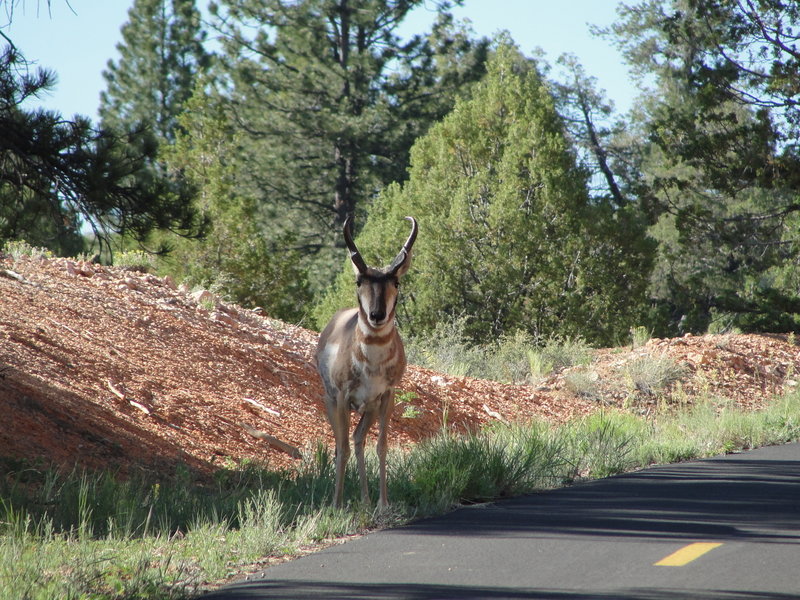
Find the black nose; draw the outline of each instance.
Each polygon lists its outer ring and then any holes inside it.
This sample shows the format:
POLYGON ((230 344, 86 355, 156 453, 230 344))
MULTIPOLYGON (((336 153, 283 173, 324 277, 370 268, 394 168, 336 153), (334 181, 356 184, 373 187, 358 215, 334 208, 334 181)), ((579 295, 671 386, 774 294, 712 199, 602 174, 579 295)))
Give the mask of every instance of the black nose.
POLYGON ((374 322, 379 323, 383 321, 385 319, 386 315, 384 311, 370 311, 370 319, 374 322))

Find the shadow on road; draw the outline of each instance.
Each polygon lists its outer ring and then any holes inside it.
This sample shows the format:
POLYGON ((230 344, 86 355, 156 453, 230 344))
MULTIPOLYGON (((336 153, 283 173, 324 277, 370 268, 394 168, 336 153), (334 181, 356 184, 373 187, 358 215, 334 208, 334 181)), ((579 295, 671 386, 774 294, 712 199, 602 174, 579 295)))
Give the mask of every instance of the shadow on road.
POLYGON ((416 522, 393 533, 404 534, 523 536, 539 537, 552 535, 676 539, 710 539, 721 541, 740 539, 767 542, 797 542, 800 537, 800 492, 800 463, 793 461, 767 461, 730 457, 652 468, 646 471, 583 484, 530 497, 519 498, 488 506, 463 509, 445 516, 416 522))
MULTIPOLYGON (((286 580, 277 582, 263 581, 241 584, 225 591, 224 600, 253 600, 261 598, 290 598, 296 600, 318 599, 381 600, 440 600, 444 599, 477 600, 507 599, 552 600, 774 600, 795 600, 796 595, 716 590, 660 590, 656 589, 599 591, 539 590, 503 588, 471 587, 448 585, 329 583, 286 580)), ((203 596, 203 600, 214 600, 216 595, 203 596)))

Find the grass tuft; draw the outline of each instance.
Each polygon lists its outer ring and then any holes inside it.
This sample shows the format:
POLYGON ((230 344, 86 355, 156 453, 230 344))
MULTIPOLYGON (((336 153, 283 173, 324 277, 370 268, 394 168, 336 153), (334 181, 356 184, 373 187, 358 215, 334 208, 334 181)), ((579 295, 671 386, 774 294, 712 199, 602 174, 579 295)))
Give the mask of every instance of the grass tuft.
POLYGON ((144 273, 149 273, 156 270, 156 255, 142 250, 126 250, 118 253, 114 255, 113 262, 114 266, 123 268, 132 271, 144 273))
POLYGON ((636 395, 658 397, 666 391, 674 384, 682 380, 689 372, 686 366, 665 355, 657 356, 648 355, 636 359, 626 365, 623 370, 624 377, 629 384, 629 392, 636 395))
POLYGON ((465 320, 441 324, 433 332, 405 341, 406 354, 410 363, 455 376, 466 376, 515 383, 534 383, 551 374, 572 366, 589 364, 591 357, 591 348, 580 338, 564 338, 555 336, 538 343, 527 333, 520 331, 502 337, 495 342, 484 345, 472 345, 465 336, 465 320))

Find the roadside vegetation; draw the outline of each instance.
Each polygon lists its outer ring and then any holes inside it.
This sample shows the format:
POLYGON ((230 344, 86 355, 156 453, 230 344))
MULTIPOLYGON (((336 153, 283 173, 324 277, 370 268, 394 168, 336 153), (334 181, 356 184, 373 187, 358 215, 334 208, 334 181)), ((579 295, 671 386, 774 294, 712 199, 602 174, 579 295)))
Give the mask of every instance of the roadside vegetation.
MULTIPOLYGON (((800 392, 774 399, 765 411, 747 412, 711 396, 688 407, 663 409, 656 416, 644 417, 625 410, 605 410, 557 427, 541 422, 495 425, 465 436, 446 432, 407 449, 395 449, 390 457, 390 514, 381 514, 359 503, 356 469, 349 470, 345 493, 351 502, 344 511, 330 508, 334 465, 329 450, 319 445, 296 470, 273 471, 257 464, 239 464, 218 472, 212 480, 201 480, 185 469, 179 469, 170 477, 157 480, 143 476, 119 477, 117 473, 61 472, 22 462, 5 462, 0 487, 0 597, 11 599, 94 598, 190 598, 209 585, 265 565, 269 557, 290 556, 335 538, 447 511, 458 505, 484 502, 629 471, 653 464, 690 459, 800 439, 800 392)), ((370 457, 370 478, 377 480, 377 461, 370 457)))
POLYGON ((430 332, 410 338, 405 343, 406 355, 411 363, 455 376, 466 376, 510 383, 534 383, 555 371, 559 371, 569 367, 588 364, 591 359, 591 348, 581 337, 568 337, 552 336, 545 339, 536 340, 531 335, 521 331, 499 337, 496 341, 478 346, 471 342, 467 330, 466 319, 462 318, 449 322, 443 322, 430 332))

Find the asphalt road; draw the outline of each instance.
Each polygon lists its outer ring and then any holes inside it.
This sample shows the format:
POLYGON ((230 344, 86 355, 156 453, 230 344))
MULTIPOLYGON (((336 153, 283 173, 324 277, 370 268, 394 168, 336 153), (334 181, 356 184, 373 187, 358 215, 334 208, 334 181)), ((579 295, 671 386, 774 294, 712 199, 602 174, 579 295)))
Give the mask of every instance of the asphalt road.
POLYGON ((464 508, 441 517, 419 521, 405 527, 378 532, 266 570, 258 579, 236 584, 206 596, 204 600, 287 598, 405 599, 424 600, 445 598, 594 600, 599 599, 783 600, 800 597, 800 444, 790 444, 722 457, 661 467, 489 505, 464 508), (684 566, 656 565, 664 560, 684 566))

